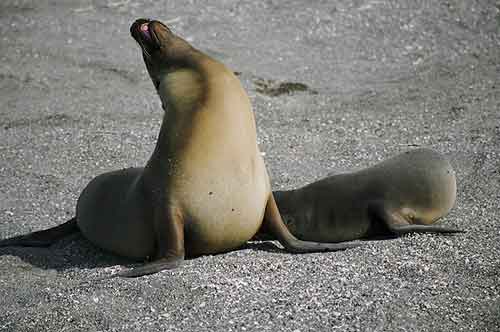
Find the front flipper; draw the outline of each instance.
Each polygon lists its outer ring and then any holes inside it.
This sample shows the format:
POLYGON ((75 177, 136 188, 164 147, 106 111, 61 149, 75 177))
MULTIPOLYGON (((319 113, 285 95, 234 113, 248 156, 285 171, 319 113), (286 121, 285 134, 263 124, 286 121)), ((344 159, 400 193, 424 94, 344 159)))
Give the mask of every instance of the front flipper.
POLYGON ((119 272, 111 276, 111 278, 115 277, 119 277, 132 278, 153 274, 164 270, 168 270, 177 268, 181 266, 184 261, 184 257, 170 257, 166 258, 162 258, 135 268, 119 272))
POLYGON ((358 247, 364 244, 355 242, 331 243, 323 243, 299 240, 288 230, 282 219, 274 198, 271 193, 266 206, 264 218, 265 227, 270 233, 274 235, 287 251, 294 253, 305 253, 318 252, 335 251, 358 247))
POLYGON ((167 208, 155 208, 154 223, 156 238, 156 260, 141 266, 115 274, 110 277, 139 277, 145 275, 153 274, 164 270, 173 269, 181 266, 184 260, 184 219, 182 214, 177 207, 171 206, 167 208))
POLYGON ((378 201, 370 203, 369 208, 369 212, 372 218, 374 218, 378 221, 382 221, 390 232, 398 236, 401 236, 410 233, 436 233, 443 234, 464 233, 465 231, 450 227, 435 225, 412 224, 399 212, 387 207, 383 202, 378 201))
POLYGON ((431 233, 448 234, 461 233, 465 233, 465 231, 450 227, 435 225, 392 225, 391 231, 399 235, 404 235, 410 233, 431 233))

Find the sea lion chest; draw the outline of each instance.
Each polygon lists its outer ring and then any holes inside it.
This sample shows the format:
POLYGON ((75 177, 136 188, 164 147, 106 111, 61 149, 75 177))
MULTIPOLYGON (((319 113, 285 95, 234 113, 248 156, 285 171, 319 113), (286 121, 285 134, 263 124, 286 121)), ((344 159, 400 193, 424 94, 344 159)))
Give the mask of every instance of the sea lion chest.
POLYGON ((266 204, 270 191, 268 178, 263 159, 257 147, 255 122, 248 98, 241 87, 239 81, 233 77, 219 76, 208 85, 218 87, 209 91, 209 95, 204 105, 192 117, 187 134, 189 138, 174 158, 177 164, 172 171, 168 197, 183 210, 185 226, 185 246, 188 254, 193 255, 231 250, 242 245, 256 233, 262 222, 266 204))

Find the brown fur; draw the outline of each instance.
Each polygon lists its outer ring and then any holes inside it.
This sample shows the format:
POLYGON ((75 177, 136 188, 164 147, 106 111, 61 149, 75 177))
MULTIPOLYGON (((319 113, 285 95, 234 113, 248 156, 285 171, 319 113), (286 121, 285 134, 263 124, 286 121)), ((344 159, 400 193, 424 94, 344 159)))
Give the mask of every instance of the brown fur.
MULTIPOLYGON (((339 242, 372 237, 401 235, 412 232, 460 233, 457 229, 432 224, 450 211, 454 204, 456 195, 456 184, 455 173, 447 160, 441 154, 429 149, 417 149, 406 152, 360 171, 333 175, 295 190, 279 191, 273 193, 287 227, 294 235, 303 240, 323 242, 339 242)), ((274 238, 263 228, 257 238, 274 238)))
MULTIPOLYGON (((195 49, 160 22, 141 19, 131 25, 131 34, 141 47, 145 64, 162 103, 164 111, 163 120, 155 149, 145 167, 105 173, 93 179, 83 191, 77 203, 76 223, 85 237, 98 246, 123 256, 140 259, 153 258, 153 262, 118 274, 127 277, 133 277, 178 267, 186 256, 217 253, 237 248, 253 237, 263 222, 287 250, 298 253, 306 252, 340 250, 357 246, 357 244, 324 244, 297 240, 285 227, 275 204, 263 159, 257 145, 255 122, 249 99, 236 76, 222 64, 195 49)), ((16 244, 29 244, 29 236, 16 244)), ((47 230, 45 234, 60 234, 47 230)), ((56 239, 53 235, 46 243, 56 239)))

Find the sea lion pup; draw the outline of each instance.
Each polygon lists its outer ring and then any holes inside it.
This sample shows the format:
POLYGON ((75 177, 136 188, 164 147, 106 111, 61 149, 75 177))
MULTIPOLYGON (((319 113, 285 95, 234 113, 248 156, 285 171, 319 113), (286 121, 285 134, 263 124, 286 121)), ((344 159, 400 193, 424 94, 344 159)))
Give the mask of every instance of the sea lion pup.
MULTIPOLYGON (((273 192, 282 217, 291 233, 301 240, 324 242, 340 242, 363 238, 397 236, 412 232, 423 233, 429 232, 442 233, 451 233, 462 232, 457 229, 431 224, 448 213, 454 204, 456 196, 456 184, 455 173, 450 164, 443 156, 432 150, 422 148, 406 152, 362 170, 350 173, 333 175, 295 190, 273 192)), ((273 239, 274 237, 264 228, 257 234, 256 239, 273 239)))
POLYGON ((199 51, 174 34, 161 22, 139 18, 130 28, 132 36, 140 45, 147 69, 162 103, 164 115, 156 147, 145 168, 135 168, 112 172, 98 176, 90 182, 79 197, 76 210, 76 218, 52 229, 5 241, 1 245, 31 245, 49 244, 61 236, 78 229, 94 244, 119 255, 139 259, 153 257, 154 261, 118 274, 127 277, 139 276, 177 267, 186 255, 191 256, 224 252, 240 247, 253 237, 263 223, 287 250, 296 253, 340 250, 354 247, 360 244, 330 244, 300 241, 289 232, 281 218, 270 188, 270 183, 263 159, 257 145, 255 122, 249 99, 236 76, 222 64, 199 51))

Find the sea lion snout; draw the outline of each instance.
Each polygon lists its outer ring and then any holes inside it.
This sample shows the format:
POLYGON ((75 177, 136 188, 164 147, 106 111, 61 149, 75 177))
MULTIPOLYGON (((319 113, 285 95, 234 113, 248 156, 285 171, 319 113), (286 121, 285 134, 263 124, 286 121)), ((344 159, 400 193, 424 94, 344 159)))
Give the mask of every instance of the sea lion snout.
POLYGON ((171 33, 170 29, 166 25, 159 21, 144 18, 140 18, 133 23, 130 28, 130 32, 132 36, 140 45, 145 52, 151 54, 151 51, 158 49, 165 44, 168 40, 171 33))
POLYGON ((133 38, 137 40, 141 31, 141 27, 145 25, 150 25, 148 24, 152 21, 150 19, 144 18, 139 18, 133 23, 132 24, 130 28, 130 32, 133 38))
MULTIPOLYGON (((158 90, 162 79, 166 78, 168 74, 174 72, 174 68, 185 68, 195 66, 194 56, 197 52, 191 45, 181 38, 177 36, 163 23, 159 21, 144 18, 140 18, 133 23, 130 28, 131 35, 139 45, 142 51, 144 61, 149 74, 156 89, 158 90)), ((177 86, 184 86, 182 83, 177 86)))
POLYGON ((167 26, 162 23, 158 21, 147 19, 142 18, 137 20, 132 24, 130 28, 130 32, 132 36, 138 43, 141 47, 143 51, 146 56, 151 57, 155 51, 160 49, 168 41, 168 37, 171 33, 167 26))

